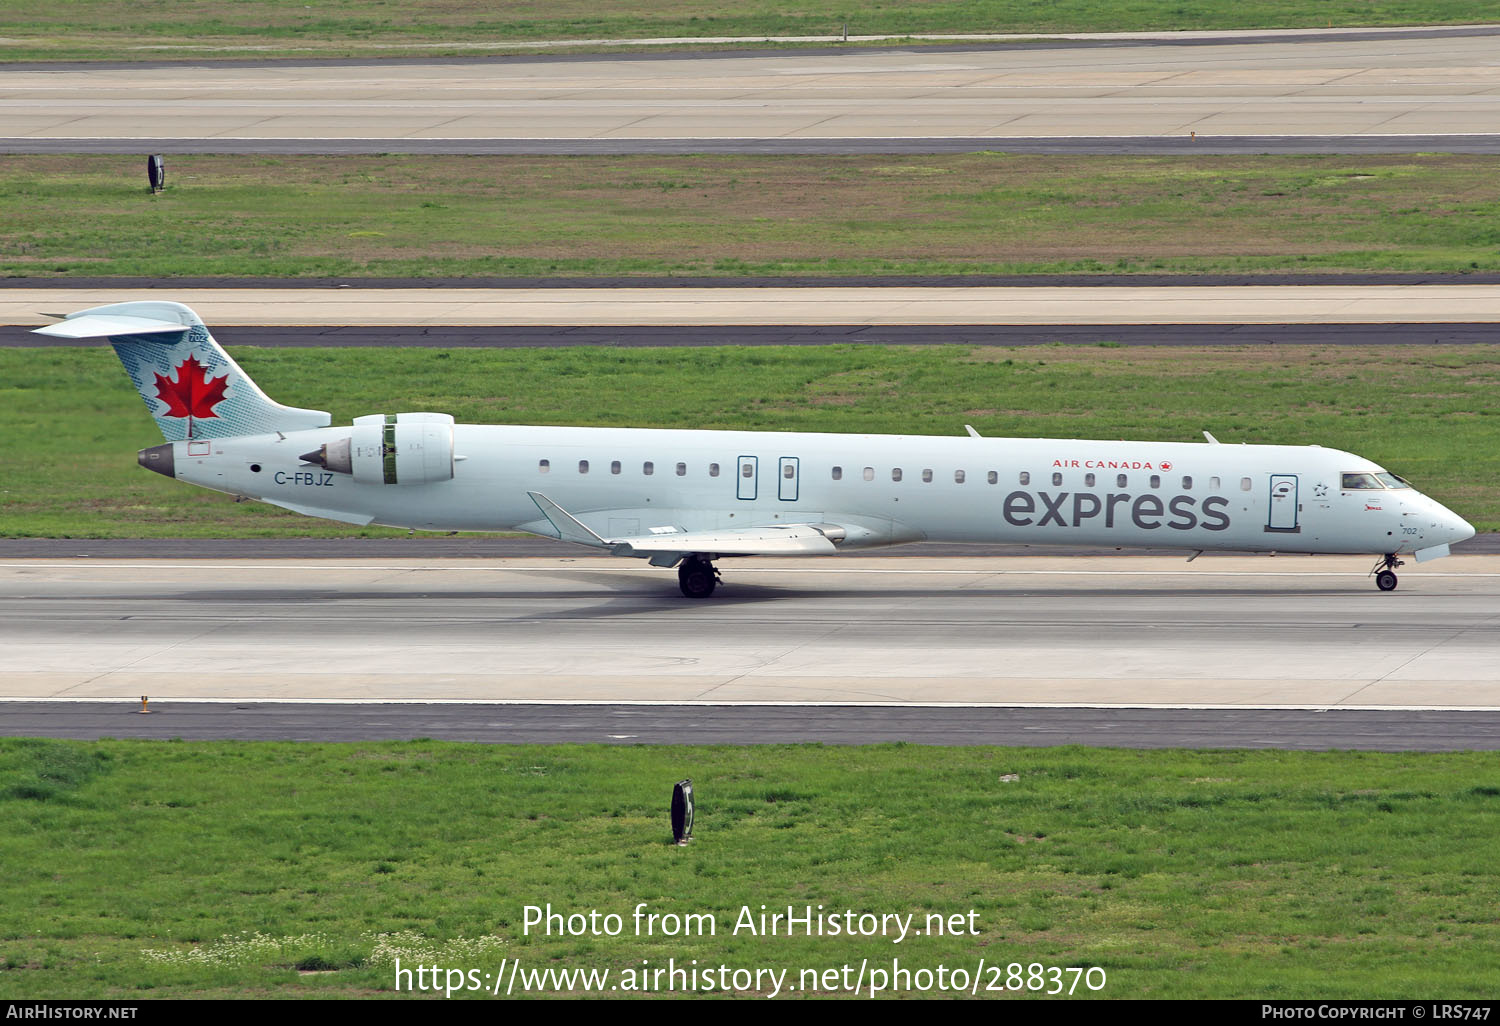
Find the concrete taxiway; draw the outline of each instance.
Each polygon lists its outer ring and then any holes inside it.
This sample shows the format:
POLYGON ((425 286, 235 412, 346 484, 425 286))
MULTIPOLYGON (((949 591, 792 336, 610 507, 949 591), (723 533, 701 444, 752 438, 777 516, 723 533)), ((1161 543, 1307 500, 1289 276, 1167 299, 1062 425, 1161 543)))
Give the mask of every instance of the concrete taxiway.
POLYGON ((189 140, 193 149, 319 149, 330 142, 348 151, 463 151, 470 140, 482 150, 500 140, 525 141, 533 152, 548 152, 543 140, 589 144, 593 152, 644 152, 697 140, 748 146, 751 152, 775 152, 779 146, 848 147, 857 139, 921 150, 925 140, 966 140, 965 147, 1003 148, 1007 139, 1158 139, 1211 145, 1213 139, 1317 138, 1317 149, 1337 148, 1339 139, 1374 140, 1394 151, 1410 150, 1407 137, 1423 137, 1423 148, 1446 148, 1436 139, 1494 143, 1500 118, 1500 62, 1492 27, 1434 33, 1260 36, 1191 40, 1062 41, 1051 45, 887 50, 846 53, 767 52, 639 57, 398 61, 210 63, 137 66, 34 65, 0 68, 0 151, 117 148, 124 142, 189 140))
POLYGON ((626 560, 578 559, 230 561, 9 560, 0 569, 0 695, 13 700, 154 700, 516 701, 1024 705, 1500 710, 1500 557, 1467 555, 1404 569, 1399 590, 1380 594, 1365 575, 1370 560, 1358 557, 1204 557, 1192 563, 1158 557, 1003 559, 851 558, 827 561, 725 560, 725 586, 708 602, 681 599, 673 575, 626 560))
POLYGON ((646 327, 775 325, 854 326, 919 325, 1125 325, 1446 324, 1500 323, 1500 284, 1245 285, 933 286, 899 286, 520 288, 157 288, 83 287, 7 288, 0 291, 0 324, 23 327, 53 323, 46 313, 62 314, 104 304, 153 297, 188 303, 211 327, 239 325, 469 327, 642 326, 646 327))

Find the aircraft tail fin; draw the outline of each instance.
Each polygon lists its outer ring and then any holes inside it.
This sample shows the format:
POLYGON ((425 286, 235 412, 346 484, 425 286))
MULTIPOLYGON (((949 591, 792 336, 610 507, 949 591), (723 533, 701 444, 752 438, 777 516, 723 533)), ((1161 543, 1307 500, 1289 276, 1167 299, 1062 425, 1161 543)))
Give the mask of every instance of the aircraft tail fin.
POLYGON ((62 322, 35 330, 40 334, 66 338, 108 338, 166 440, 226 437, 326 427, 332 422, 328 412, 283 406, 268 398, 211 336, 199 316, 183 304, 161 301, 138 301, 101 306, 66 315, 62 322))

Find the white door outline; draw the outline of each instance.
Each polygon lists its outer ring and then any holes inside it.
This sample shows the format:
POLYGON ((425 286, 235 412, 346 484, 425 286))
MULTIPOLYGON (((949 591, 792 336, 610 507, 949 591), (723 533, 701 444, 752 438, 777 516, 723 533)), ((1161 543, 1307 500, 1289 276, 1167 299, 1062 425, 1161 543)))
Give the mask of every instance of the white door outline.
POLYGON ((737 498, 743 500, 753 500, 757 499, 758 483, 758 457, 742 455, 737 460, 737 498))
POLYGON ((1272 474, 1270 478, 1268 520, 1265 530, 1271 532, 1296 533, 1300 531, 1298 523, 1298 479, 1296 475, 1272 474))
POLYGON ((799 494, 799 458, 783 456, 779 459, 778 498, 783 501, 797 501, 799 494))

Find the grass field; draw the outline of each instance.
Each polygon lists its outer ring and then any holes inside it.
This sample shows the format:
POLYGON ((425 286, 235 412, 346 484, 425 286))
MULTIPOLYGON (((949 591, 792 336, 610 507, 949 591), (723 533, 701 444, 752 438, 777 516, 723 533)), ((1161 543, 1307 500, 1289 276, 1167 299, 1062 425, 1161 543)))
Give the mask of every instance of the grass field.
POLYGON ((118 156, 13 156, 0 165, 0 275, 282 276, 861 275, 1063 272, 1492 271, 1500 268, 1500 186, 1494 157, 1442 155, 1202 157, 1047 156, 986 154, 916 156, 480 157, 170 157, 168 191, 149 196, 141 160, 118 156))
POLYGON ((192 4, 158 0, 69 0, 67 4, 39 5, 28 0, 0 0, 0 53, 7 59, 158 59, 175 56, 321 56, 513 52, 517 44, 541 40, 838 34, 846 23, 851 34, 899 37, 909 34, 1159 30, 1478 23, 1500 21, 1500 4, 1492 0, 1382 0, 1379 5, 1355 0, 1258 0, 1238 5, 1199 0, 923 0, 892 4, 857 0, 799 0, 795 3, 614 0, 606 5, 575 0, 317 0, 198 0, 192 4))
POLYGON ((1500 985, 1500 930, 1493 912, 1499 870, 1488 849, 1500 803, 1491 754, 1417 755, 879 747, 510 747, 425 742, 347 745, 7 741, 0 744, 0 997, 369 996, 394 988, 394 958, 486 972, 519 958, 523 969, 628 969, 668 963, 792 970, 900 963, 910 969, 1026 963, 1103 968, 1111 997, 1491 997, 1500 985), (741 906, 865 912, 959 915, 978 935, 867 938, 733 935, 741 906), (629 915, 640 901, 654 912, 713 916, 714 937, 555 937, 523 933, 524 905, 629 915), (666 812, 673 781, 692 776, 698 802, 694 843, 672 847, 666 812))
MULTIPOLYGON (((365 413, 428 410, 451 413, 461 422, 953 434, 970 422, 986 435, 1198 441, 1206 428, 1224 442, 1311 444, 1347 449, 1381 462, 1486 531, 1500 529, 1500 407, 1500 347, 1165 347, 919 348, 838 346, 677 349, 235 349, 236 358, 267 393, 286 404, 330 410, 339 424, 365 413)), ((0 537, 326 536, 382 533, 318 521, 167 480, 135 466, 135 451, 161 440, 110 349, 36 349, 0 349, 0 434, 11 440, 0 481, 0 537)))

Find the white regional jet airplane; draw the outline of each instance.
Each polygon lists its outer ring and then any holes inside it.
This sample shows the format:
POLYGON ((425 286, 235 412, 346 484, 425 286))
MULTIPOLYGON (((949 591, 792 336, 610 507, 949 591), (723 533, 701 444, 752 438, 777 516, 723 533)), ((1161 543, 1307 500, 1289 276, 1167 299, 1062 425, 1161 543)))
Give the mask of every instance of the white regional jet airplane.
POLYGON ((1401 553, 1431 560, 1475 533, 1469 523, 1366 458, 1317 446, 1222 445, 1205 432, 1207 443, 1035 439, 925 436, 465 425, 439 413, 372 414, 335 428, 326 412, 282 406, 268 398, 210 336, 197 314, 182 304, 145 300, 82 310, 38 332, 68 338, 109 338, 168 442, 139 451, 140 465, 173 478, 315 516, 351 523, 454 531, 522 530, 678 568, 681 593, 699 599, 714 592, 720 556, 809 555, 922 540, 1377 554, 1377 587, 1394 590, 1401 553))

